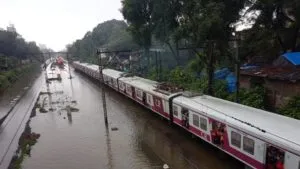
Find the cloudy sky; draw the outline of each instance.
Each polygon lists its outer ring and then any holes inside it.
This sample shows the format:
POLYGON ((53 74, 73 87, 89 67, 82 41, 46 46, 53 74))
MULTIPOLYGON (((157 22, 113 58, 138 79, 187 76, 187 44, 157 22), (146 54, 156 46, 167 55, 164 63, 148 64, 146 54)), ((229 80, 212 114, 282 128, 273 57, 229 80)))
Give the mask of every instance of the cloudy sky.
POLYGON ((27 41, 35 41, 39 44, 45 44, 46 46, 55 50, 59 50, 64 49, 65 45, 83 37, 86 32, 93 29, 97 24, 110 19, 123 19, 122 14, 118 11, 121 7, 121 0, 0 0, 0 28, 6 28, 10 23, 15 25, 17 32, 23 36, 27 41))

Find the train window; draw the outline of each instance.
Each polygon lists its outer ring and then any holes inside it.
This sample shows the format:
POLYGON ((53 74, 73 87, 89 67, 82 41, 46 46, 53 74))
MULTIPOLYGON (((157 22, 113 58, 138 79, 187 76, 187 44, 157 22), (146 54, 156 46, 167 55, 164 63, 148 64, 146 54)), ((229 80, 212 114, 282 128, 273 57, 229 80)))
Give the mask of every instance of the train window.
POLYGON ((254 140, 245 136, 243 138, 243 150, 253 155, 254 155, 254 150, 255 144, 254 140))
POLYGON ((205 118, 201 117, 200 118, 200 128, 203 130, 207 131, 207 120, 205 118))
POLYGON ((198 128, 199 126, 199 116, 195 114, 193 114, 193 125, 197 126, 198 128))
POLYGON ((118 87, 118 85, 117 80, 114 80, 114 86, 117 87, 118 87))
POLYGON ((140 99, 142 99, 143 96, 141 95, 143 95, 141 90, 136 90, 136 96, 140 99))
POLYGON ((127 92, 132 93, 131 86, 126 86, 127 92))
POLYGON ((234 131, 231 131, 231 144, 239 148, 241 147, 241 135, 238 133, 234 131))
POLYGON ((151 95, 147 94, 147 103, 150 105, 152 105, 152 102, 151 95))
POLYGON ((173 105, 173 115, 177 117, 178 117, 178 107, 173 105))
POLYGON ((161 107, 161 103, 159 99, 155 99, 155 103, 157 107, 161 107))

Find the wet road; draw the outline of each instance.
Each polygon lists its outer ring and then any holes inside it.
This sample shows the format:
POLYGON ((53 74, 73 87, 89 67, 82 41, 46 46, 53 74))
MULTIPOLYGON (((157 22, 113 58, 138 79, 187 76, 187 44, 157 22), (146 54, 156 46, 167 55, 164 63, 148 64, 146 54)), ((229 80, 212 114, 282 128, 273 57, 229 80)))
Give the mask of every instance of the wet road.
MULTIPOLYGON (((108 88, 104 88, 106 93, 109 128, 105 129, 103 113, 101 91, 98 86, 86 77, 78 73, 72 72, 74 78, 70 81, 68 72, 62 71, 62 82, 54 81, 49 85, 49 89, 52 94, 50 98, 45 99, 45 107, 51 107, 56 111, 44 113, 38 113, 31 120, 30 124, 32 131, 41 134, 41 136, 31 150, 31 156, 26 158, 21 168, 28 169, 81 169, 85 168, 92 169, 149 169, 162 168, 163 164, 167 163, 172 169, 227 169, 242 168, 242 165, 237 161, 197 139, 193 138, 188 134, 175 127, 170 127, 167 121, 163 120, 159 117, 118 93, 108 88), (74 107, 79 108, 78 112, 67 113, 63 107, 67 104, 72 102, 74 107), (116 131, 111 130, 112 127, 118 127, 116 131)), ((48 90, 44 84, 43 91, 48 90)))

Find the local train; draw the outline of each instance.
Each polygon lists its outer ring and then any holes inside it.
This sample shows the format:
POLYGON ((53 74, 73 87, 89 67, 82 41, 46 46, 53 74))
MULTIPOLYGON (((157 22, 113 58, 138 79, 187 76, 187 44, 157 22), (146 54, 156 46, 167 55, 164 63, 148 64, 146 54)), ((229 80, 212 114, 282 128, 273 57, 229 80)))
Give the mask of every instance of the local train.
MULTIPOLYGON (((103 69, 103 82, 108 86, 121 93, 170 121, 172 123, 181 127, 187 131, 200 138, 244 163, 246 168, 265 169, 300 169, 300 121, 295 119, 258 109, 235 103, 210 96, 183 91, 182 89, 170 86, 150 80, 135 76, 131 76, 125 73, 111 69, 103 69)), ((99 66, 74 61, 73 65, 75 69, 82 72, 95 79, 100 80, 99 66)))
POLYGON ((60 55, 56 60, 56 64, 61 68, 65 67, 64 66, 64 60, 60 55))

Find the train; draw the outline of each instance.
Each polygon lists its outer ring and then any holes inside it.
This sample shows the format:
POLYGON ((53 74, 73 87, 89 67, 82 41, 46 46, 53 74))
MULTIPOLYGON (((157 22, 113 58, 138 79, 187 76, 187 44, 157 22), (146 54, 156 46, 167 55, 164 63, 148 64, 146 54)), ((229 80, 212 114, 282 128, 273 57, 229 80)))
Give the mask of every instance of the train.
POLYGON ((171 123, 180 127, 245 164, 245 168, 266 169, 300 169, 300 133, 298 130, 300 126, 300 120, 298 120, 270 112, 213 97, 208 95, 186 91, 182 89, 165 83, 161 83, 112 69, 103 68, 101 76, 98 65, 77 62, 73 62, 73 66, 76 70, 81 72, 96 80, 101 80, 106 85, 119 92, 150 110, 166 119, 171 123))
POLYGON ((59 68, 64 68, 64 60, 60 55, 56 60, 56 64, 57 64, 59 68))

